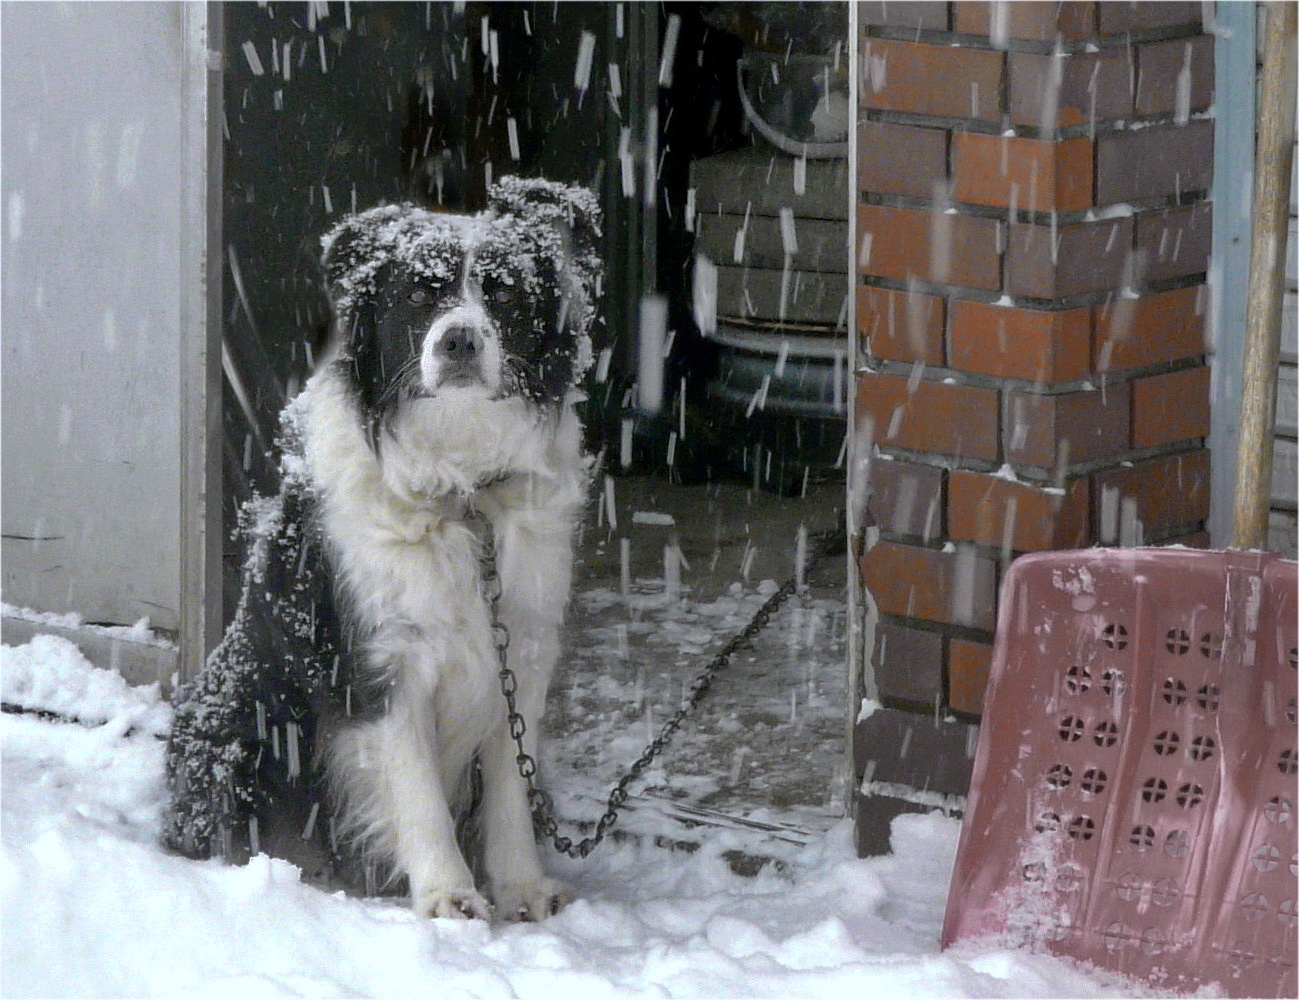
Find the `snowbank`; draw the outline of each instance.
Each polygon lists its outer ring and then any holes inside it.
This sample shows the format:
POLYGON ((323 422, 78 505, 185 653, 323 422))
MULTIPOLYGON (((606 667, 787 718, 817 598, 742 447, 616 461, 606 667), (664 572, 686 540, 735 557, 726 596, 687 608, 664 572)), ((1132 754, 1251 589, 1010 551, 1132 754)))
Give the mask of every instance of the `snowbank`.
POLYGON ((694 854, 675 854, 644 843, 610 843, 586 863, 555 862, 555 873, 572 885, 578 899, 560 915, 536 926, 419 920, 392 901, 347 899, 303 885, 294 866, 261 856, 240 868, 167 856, 155 845, 163 790, 161 728, 166 708, 154 691, 125 688, 91 667, 69 643, 37 640, 27 646, 3 649, 4 699, 101 724, 79 725, 8 713, 0 721, 2 772, 0 992, 6 997, 104 996, 261 997, 678 997, 847 996, 968 997, 1125 996, 1128 990, 1049 958, 984 946, 940 954, 938 933, 959 825, 939 816, 904 816, 895 821, 893 856, 863 861, 853 857, 851 827, 845 821, 795 857, 787 872, 734 876, 721 855, 745 844, 742 833, 721 831, 694 854))

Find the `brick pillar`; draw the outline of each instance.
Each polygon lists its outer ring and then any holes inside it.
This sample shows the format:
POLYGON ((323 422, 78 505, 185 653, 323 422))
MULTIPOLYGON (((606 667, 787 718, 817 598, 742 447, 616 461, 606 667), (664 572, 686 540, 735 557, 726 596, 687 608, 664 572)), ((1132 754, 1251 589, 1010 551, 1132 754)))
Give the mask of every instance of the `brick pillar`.
POLYGON ((857 725, 857 771, 868 789, 858 802, 860 851, 887 850, 888 819, 938 796, 964 793, 993 640, 997 586, 1008 562, 1022 552, 1103 544, 1203 543, 1209 498, 1205 280, 1211 231, 1213 39, 1202 31, 1200 3, 931 2, 859 4, 858 239, 857 319, 860 342, 856 416, 859 439, 874 442, 869 468, 870 512, 879 527, 878 541, 861 539, 860 575, 880 614, 866 682, 883 706, 857 725), (920 738, 925 760, 897 753, 920 738))

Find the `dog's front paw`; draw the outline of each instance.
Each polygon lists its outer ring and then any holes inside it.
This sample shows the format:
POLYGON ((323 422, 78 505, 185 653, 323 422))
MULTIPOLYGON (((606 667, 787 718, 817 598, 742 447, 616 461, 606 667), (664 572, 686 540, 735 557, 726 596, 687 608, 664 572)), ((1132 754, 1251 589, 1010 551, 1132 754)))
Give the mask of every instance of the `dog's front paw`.
POLYGON ((543 878, 531 883, 493 883, 493 896, 496 911, 504 920, 527 922, 535 922, 556 914, 571 901, 572 897, 565 887, 551 879, 543 878))
POLYGON ((492 907, 479 893, 472 889, 452 889, 450 890, 435 890, 423 893, 413 900, 412 907, 418 915, 433 918, 442 918, 466 920, 471 919, 491 920, 492 907))

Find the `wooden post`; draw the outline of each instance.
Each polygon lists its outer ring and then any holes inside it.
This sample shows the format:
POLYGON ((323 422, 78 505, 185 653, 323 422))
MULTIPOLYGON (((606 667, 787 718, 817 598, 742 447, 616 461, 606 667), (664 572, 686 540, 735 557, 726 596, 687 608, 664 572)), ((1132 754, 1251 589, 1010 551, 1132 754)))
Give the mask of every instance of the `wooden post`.
POLYGON ((1286 252, 1288 201, 1295 132, 1296 92, 1296 4, 1284 0, 1265 4, 1266 19, 1261 90, 1259 104, 1253 203, 1253 228, 1248 289, 1234 521, 1234 545, 1239 548, 1258 549, 1266 547, 1272 470, 1275 399, 1286 252))

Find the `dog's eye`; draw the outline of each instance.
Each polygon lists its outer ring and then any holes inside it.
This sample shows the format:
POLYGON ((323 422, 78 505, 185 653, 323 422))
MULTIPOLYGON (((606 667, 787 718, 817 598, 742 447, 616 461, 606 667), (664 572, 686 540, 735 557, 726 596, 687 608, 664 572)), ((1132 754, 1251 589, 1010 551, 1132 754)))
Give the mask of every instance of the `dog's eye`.
POLYGON ((510 289, 501 289, 495 293, 494 297, 496 302, 502 304, 506 304, 512 301, 514 297, 514 292, 510 289))
POLYGON ((432 300, 432 295, 427 289, 417 288, 410 292, 407 297, 409 303, 419 306, 426 305, 432 300))

